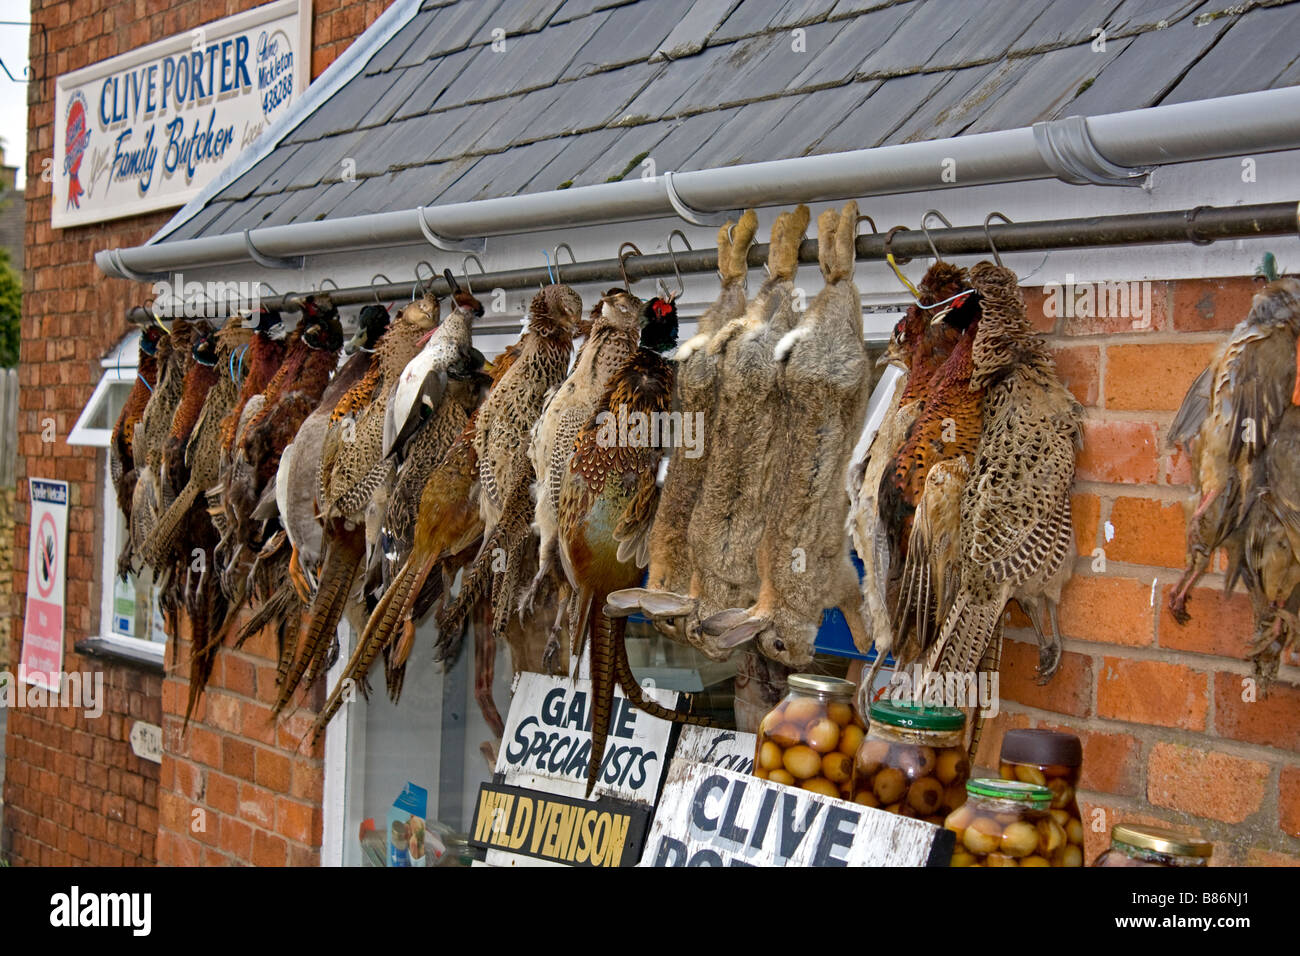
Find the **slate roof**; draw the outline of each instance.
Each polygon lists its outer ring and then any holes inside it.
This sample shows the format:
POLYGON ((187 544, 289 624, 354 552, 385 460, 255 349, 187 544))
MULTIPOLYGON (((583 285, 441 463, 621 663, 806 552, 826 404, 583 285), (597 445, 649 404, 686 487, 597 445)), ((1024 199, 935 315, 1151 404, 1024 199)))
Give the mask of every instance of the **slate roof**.
POLYGON ((1013 128, 1068 115, 1105 113, 1292 85, 1300 81, 1299 0, 897 0, 446 0, 430 0, 344 87, 291 131, 272 151, 167 238, 187 238, 272 225, 559 189, 639 176, 646 155, 658 171, 699 169, 1013 128), (344 180, 346 159, 355 161, 355 181, 344 180), (1105 28, 1104 52, 1095 48, 1098 27, 1105 28))

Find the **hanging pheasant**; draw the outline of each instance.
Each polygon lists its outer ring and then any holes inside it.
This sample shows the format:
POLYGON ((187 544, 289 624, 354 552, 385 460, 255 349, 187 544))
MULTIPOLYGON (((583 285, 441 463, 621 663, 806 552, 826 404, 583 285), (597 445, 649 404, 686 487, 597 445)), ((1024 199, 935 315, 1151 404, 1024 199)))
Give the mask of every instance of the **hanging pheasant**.
MULTIPOLYGON (((959 335, 954 323, 932 321, 945 304, 969 289, 964 270, 941 260, 931 265, 918 288, 919 297, 896 326, 881 363, 899 366, 905 374, 897 381, 879 427, 861 459, 851 466, 848 482, 850 501, 849 528, 855 549, 864 564, 862 617, 878 654, 869 676, 873 677, 892 649, 897 585, 907 544, 896 527, 883 519, 880 501, 882 481, 894 466, 898 453, 923 409, 930 379, 947 359, 959 335)), ((871 644, 859 644, 858 649, 866 654, 871 644)))
MULTIPOLYGON (((479 409, 427 480, 421 494, 412 549, 371 614, 339 681, 318 717, 312 735, 313 745, 342 704, 345 687, 364 682, 370 666, 382 648, 387 657, 389 695, 396 697, 415 636, 415 619, 420 616, 419 604, 432 577, 445 590, 455 572, 433 576, 439 563, 470 550, 481 539, 483 526, 477 500, 479 470, 474 440, 479 409)), ((535 316, 524 338, 501 355, 493 365, 493 393, 526 350, 544 348, 549 338, 558 340, 551 347, 562 350, 571 349, 569 326, 542 313, 535 316)))
MULTIPOLYGON (((534 506, 533 526, 538 536, 537 569, 519 604, 521 616, 532 612, 536 596, 553 568, 557 553, 559 490, 574 451, 578 431, 588 422, 603 396, 611 377, 637 349, 646 304, 622 289, 611 289, 592 309, 590 330, 572 371, 548 398, 540 417, 532 429, 529 455, 536 482, 533 492, 534 506)), ((558 651, 558 620, 545 656, 548 666, 553 666, 558 651)), ((565 589, 560 588, 561 615, 569 600, 565 589)))
POLYGON ((221 640, 221 630, 213 627, 227 616, 226 598, 218 583, 212 556, 219 537, 206 507, 205 490, 215 481, 219 466, 224 419, 238 402, 239 389, 233 359, 247 344, 251 334, 234 325, 212 337, 198 336, 195 345, 196 365, 216 373, 217 380, 203 397, 201 408, 184 450, 189 479, 159 522, 146 550, 146 561, 184 585, 182 599, 190 627, 190 671, 185 723, 189 720, 211 674, 221 640), (209 347, 215 337, 215 351, 209 347))
MULTIPOLYGON (((1041 635, 1039 618, 1044 607, 1052 621, 1051 643, 1040 635, 1043 659, 1051 663, 1059 654, 1060 630, 1055 617, 1062 587, 1071 574, 1074 547, 1070 502, 1077 453, 1082 445, 1081 408, 1057 377, 1046 346, 1027 319, 1014 272, 983 261, 969 270, 969 279, 979 297, 981 315, 973 346, 973 369, 970 388, 985 390, 981 436, 961 499, 959 582, 950 606, 940 609, 944 619, 934 644, 925 651, 922 674, 995 670, 1000 662, 1001 615, 1009 600, 1017 599, 1041 635)), ((978 745, 978 724, 970 749, 978 745)))
POLYGON ((482 597, 488 596, 494 619, 492 640, 500 637, 518 600, 533 511, 533 468, 529 458, 530 432, 541 414, 546 396, 564 380, 572 353, 572 338, 581 316, 581 299, 569 286, 554 283, 540 291, 531 301, 529 327, 523 352, 480 407, 475 426, 474 449, 479 468, 479 504, 485 542, 473 564, 465 572, 458 597, 437 614, 440 645, 438 659, 445 660, 454 655, 470 612, 482 597), (493 538, 499 523, 502 531, 493 538))
POLYGON ((160 342, 167 334, 161 325, 154 323, 141 330, 138 349, 137 374, 111 434, 109 449, 110 473, 119 507, 129 529, 133 494, 137 475, 133 451, 136 428, 156 386, 158 375, 157 354, 160 342))
MULTIPOLYGON (((676 351, 676 403, 684 423, 691 422, 701 440, 711 432, 716 408, 719 358, 706 348, 714 335, 727 323, 742 316, 745 311, 748 252, 758 225, 754 210, 747 210, 736 223, 728 222, 718 232, 718 270, 721 288, 717 301, 699 317, 697 333, 676 351)), ((687 529, 709 461, 701 455, 694 457, 680 448, 671 457, 651 533, 649 566, 646 587, 625 589, 610 597, 617 613, 654 609, 654 592, 688 592, 693 572, 687 529)))
POLYGON ((136 555, 148 540, 161 511, 162 493, 161 469, 163 448, 177 407, 180 403, 185 374, 191 360, 192 326, 182 318, 174 321, 167 335, 159 341, 157 351, 158 379, 136 427, 131 449, 137 478, 132 492, 131 519, 128 529, 128 540, 119 559, 118 572, 123 579, 136 570, 136 555))
POLYGON ((324 528, 324 552, 319 584, 299 648, 272 711, 280 714, 303 678, 310 685, 321 675, 365 554, 366 534, 363 518, 373 496, 390 477, 391 464, 383 455, 384 422, 389 398, 403 370, 419 350, 424 339, 438 324, 441 306, 431 294, 403 309, 378 343, 370 373, 344 399, 355 401, 352 411, 332 424, 324 439, 319 496, 324 528), (373 387, 367 397, 360 394, 368 384, 373 387))
POLYGON ((670 310, 650 315, 645 332, 657 347, 639 347, 612 375, 597 407, 577 436, 573 456, 561 482, 558 522, 560 556, 566 577, 576 597, 576 615, 570 619, 574 654, 585 637, 589 640, 592 688, 591 753, 588 763, 587 795, 601 778, 616 683, 634 705, 654 716, 683 723, 706 724, 706 720, 673 712, 648 699, 633 676, 624 641, 626 618, 610 619, 603 610, 608 593, 636 584, 649 558, 649 535, 658 498, 657 473, 663 451, 649 430, 670 410, 674 371, 662 353, 676 347, 676 315, 670 310), (661 334, 666 323, 671 323, 671 334, 661 334), (627 439, 620 433, 627 422, 627 439))
POLYGON ((754 638, 765 656, 795 668, 808 666, 825 605, 839 606, 851 628, 857 628, 858 579, 849 558, 845 525, 848 507, 844 478, 852 450, 862 427, 871 378, 863 340, 860 295, 853 282, 857 205, 850 201, 841 212, 824 211, 818 221, 819 258, 825 285, 794 328, 777 343, 773 356, 778 365, 782 429, 773 440, 775 453, 768 458, 773 473, 765 503, 771 509, 756 556, 761 584, 755 605, 743 611, 721 613, 702 622, 705 632, 720 633, 719 644, 726 648, 754 638))
POLYGON ((1222 546, 1229 557, 1225 586, 1229 591, 1239 577, 1244 580, 1255 604, 1257 635, 1253 651, 1262 677, 1275 672, 1281 648, 1295 640, 1295 605, 1288 552, 1294 548, 1294 498, 1295 408, 1300 402, 1297 386, 1297 340, 1300 335, 1300 280, 1288 277, 1270 282, 1252 301, 1251 309, 1188 392, 1170 428, 1168 441, 1187 448, 1200 500, 1187 526, 1188 566, 1170 598, 1170 608, 1177 622, 1186 623, 1189 592, 1206 570, 1212 553, 1222 546))

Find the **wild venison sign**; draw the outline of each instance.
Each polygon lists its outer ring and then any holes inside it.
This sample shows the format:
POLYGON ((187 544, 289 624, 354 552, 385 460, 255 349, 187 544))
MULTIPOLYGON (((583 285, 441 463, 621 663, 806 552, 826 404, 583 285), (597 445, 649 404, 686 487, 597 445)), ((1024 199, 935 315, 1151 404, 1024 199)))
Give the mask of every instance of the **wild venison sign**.
POLYGON ((953 834, 932 824, 759 779, 747 774, 678 758, 671 764, 640 866, 946 866, 951 855, 953 834))
POLYGON ((471 844, 490 849, 503 850, 550 862, 573 866, 614 867, 635 865, 639 857, 650 813, 649 808, 606 799, 594 802, 494 784, 483 784, 480 789, 471 830, 471 844))

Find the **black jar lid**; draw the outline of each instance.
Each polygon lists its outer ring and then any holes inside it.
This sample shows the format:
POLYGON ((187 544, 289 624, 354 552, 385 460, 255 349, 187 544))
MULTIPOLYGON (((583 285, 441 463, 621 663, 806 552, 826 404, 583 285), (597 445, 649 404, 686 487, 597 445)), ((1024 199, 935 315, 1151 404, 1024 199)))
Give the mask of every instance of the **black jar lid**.
POLYGON ((1079 767, 1082 763, 1082 747, 1079 738, 1072 734, 1056 731, 1036 729, 1011 729, 1004 734, 1001 750, 1001 760, 1013 763, 1041 766, 1079 767))

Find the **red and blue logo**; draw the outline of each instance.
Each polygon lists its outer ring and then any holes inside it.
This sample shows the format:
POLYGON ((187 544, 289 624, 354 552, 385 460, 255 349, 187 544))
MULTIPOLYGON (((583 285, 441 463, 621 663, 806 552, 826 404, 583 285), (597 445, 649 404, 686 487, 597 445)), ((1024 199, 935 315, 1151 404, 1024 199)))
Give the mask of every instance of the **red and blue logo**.
POLYGON ((65 122, 65 142, 63 172, 68 179, 67 208, 78 208, 84 191, 79 180, 79 173, 83 157, 88 145, 90 135, 89 116, 86 99, 81 92, 77 90, 72 96, 68 104, 65 122))

